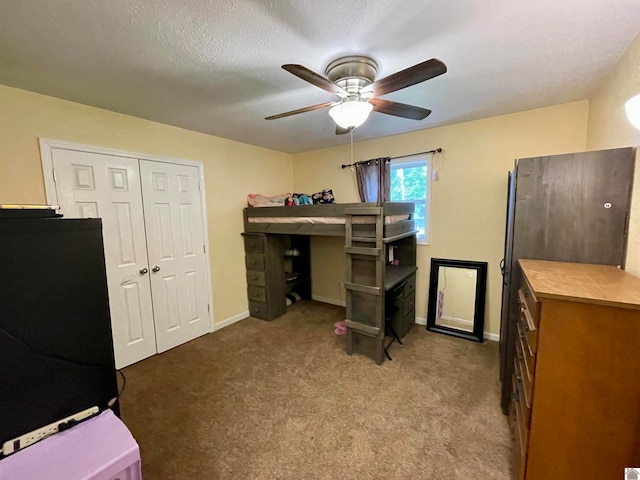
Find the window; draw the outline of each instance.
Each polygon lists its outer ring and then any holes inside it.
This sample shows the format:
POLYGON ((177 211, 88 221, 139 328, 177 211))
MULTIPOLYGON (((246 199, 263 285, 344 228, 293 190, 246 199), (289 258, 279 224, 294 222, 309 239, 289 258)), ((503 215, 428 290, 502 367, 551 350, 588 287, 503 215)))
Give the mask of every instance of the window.
POLYGON ((431 154, 423 154, 391 160, 390 167, 390 200, 396 202, 415 202, 414 218, 418 232, 417 237, 419 243, 429 244, 430 208, 430 196, 431 184, 430 180, 431 154))

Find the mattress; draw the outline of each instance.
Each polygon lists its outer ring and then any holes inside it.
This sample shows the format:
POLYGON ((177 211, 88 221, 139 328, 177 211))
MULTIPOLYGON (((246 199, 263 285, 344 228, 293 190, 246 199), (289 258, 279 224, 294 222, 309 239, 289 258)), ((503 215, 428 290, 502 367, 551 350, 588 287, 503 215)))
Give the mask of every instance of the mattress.
MULTIPOLYGON (((320 217, 248 217, 248 223, 254 223, 289 224, 345 224, 346 220, 344 216, 324 216, 320 217)), ((391 224, 411 219, 409 214, 402 214, 398 215, 384 216, 384 224, 391 224)), ((353 217, 353 224, 372 224, 376 222, 375 217, 371 216, 353 217)))

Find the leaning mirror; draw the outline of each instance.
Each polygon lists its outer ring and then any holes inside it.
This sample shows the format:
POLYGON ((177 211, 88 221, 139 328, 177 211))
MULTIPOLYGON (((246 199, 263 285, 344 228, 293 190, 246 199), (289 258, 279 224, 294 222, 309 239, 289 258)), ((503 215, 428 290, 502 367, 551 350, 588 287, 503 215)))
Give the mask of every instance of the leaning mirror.
POLYGON ((481 262, 432 258, 431 265, 427 319, 427 330, 455 336, 483 343, 483 340, 487 262, 481 262))

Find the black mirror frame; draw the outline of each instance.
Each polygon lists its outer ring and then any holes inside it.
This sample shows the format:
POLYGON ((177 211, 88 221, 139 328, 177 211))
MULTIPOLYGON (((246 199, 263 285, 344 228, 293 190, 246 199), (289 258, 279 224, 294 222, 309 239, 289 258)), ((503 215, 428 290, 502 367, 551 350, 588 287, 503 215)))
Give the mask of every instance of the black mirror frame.
POLYGON ((482 262, 432 258, 431 263, 427 319, 426 329, 435 332, 454 336, 481 343, 484 341, 484 326, 486 294, 487 262, 482 262), (454 267, 472 269, 477 270, 477 274, 473 332, 468 332, 449 327, 438 325, 436 323, 437 293, 438 276, 440 267, 454 267))

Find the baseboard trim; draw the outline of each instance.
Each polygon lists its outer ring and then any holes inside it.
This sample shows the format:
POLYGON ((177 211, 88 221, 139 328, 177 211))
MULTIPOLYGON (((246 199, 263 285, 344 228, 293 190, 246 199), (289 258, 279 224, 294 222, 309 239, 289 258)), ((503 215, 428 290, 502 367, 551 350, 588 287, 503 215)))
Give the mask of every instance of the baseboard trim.
POLYGON ((456 317, 452 317, 447 315, 442 315, 441 319, 453 321, 461 323, 465 325, 473 326, 473 321, 456 317))
MULTIPOLYGON (((500 338, 498 334, 491 333, 487 332, 484 332, 483 336, 485 340, 494 341, 498 342, 500 338)), ((416 317, 415 323, 421 325, 426 326, 426 318, 418 317, 416 317)))
POLYGON ((335 299, 327 297, 320 296, 312 294, 312 300, 316 301, 330 304, 338 306, 346 306, 346 301, 344 300, 335 299))
POLYGON ((246 311, 239 314, 233 316, 221 322, 215 323, 213 329, 214 332, 246 318, 250 317, 249 311, 246 311))

